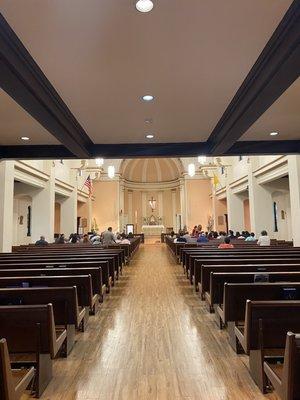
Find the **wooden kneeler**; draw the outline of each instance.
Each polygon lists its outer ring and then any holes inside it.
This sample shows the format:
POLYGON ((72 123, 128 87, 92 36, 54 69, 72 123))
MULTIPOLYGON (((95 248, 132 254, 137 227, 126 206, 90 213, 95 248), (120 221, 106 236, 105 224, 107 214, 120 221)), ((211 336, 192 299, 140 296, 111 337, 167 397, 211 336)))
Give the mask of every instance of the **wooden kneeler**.
POLYGON ((33 380, 35 375, 35 369, 31 367, 27 369, 11 369, 11 367, 7 344, 6 339, 1 339, 0 342, 0 396, 1 400, 19 400, 23 393, 28 388, 30 384, 33 380))

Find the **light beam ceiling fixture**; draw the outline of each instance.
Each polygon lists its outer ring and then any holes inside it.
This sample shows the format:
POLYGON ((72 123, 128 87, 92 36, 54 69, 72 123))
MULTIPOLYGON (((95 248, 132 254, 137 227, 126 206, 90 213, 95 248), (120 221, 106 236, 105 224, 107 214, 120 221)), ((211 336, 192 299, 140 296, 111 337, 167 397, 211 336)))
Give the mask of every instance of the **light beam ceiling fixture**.
POLYGON ((111 180, 112 179, 115 177, 115 167, 113 165, 109 165, 111 166, 108 166, 108 171, 107 169, 108 176, 111 180))
POLYGON ((150 12, 153 8, 153 2, 150 0, 138 0, 136 3, 136 9, 140 12, 145 13, 150 12))
POLYGON ((198 163, 201 163, 199 164, 204 165, 206 163, 207 159, 207 157, 205 156, 198 156, 198 163))
POLYGON ((104 162, 104 159, 102 158, 96 158, 95 161, 96 165, 99 166, 103 166, 104 162))
POLYGON ((99 180, 101 176, 101 175, 104 171, 103 167, 104 159, 98 158, 96 159, 95 160, 96 166, 93 166, 89 167, 89 165, 88 160, 84 159, 80 161, 80 166, 71 168, 72 170, 76 170, 77 174, 80 178, 83 174, 83 170, 84 171, 94 177, 95 180, 99 180))
POLYGON ((194 163, 190 163, 188 166, 188 175, 191 177, 195 176, 196 171, 195 166, 195 164, 194 163))
POLYGON ((148 139, 153 139, 154 137, 154 135, 152 134, 147 134, 146 137, 148 139))
POLYGON ((24 141, 29 141, 30 139, 30 138, 26 136, 22 136, 20 139, 24 141))
POLYGON ((277 136, 278 134, 278 132, 272 132, 271 131, 270 136, 277 136))

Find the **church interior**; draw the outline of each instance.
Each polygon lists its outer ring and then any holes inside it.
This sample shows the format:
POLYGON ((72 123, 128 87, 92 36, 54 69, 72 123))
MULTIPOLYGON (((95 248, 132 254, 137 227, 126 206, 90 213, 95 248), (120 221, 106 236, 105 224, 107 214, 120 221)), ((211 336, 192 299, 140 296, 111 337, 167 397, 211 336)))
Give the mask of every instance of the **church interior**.
POLYGON ((0 0, 0 400, 244 400, 300 400, 300 0, 205 1, 155 0, 25 0, 0 0))

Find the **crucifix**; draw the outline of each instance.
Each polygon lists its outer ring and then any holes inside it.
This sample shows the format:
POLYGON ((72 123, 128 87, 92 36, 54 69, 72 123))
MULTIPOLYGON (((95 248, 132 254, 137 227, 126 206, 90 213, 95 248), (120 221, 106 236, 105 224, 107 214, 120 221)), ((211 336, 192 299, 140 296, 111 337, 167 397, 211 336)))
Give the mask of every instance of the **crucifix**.
POLYGON ((149 204, 153 213, 154 209, 155 210, 156 205, 156 201, 153 197, 153 195, 149 201, 149 204))

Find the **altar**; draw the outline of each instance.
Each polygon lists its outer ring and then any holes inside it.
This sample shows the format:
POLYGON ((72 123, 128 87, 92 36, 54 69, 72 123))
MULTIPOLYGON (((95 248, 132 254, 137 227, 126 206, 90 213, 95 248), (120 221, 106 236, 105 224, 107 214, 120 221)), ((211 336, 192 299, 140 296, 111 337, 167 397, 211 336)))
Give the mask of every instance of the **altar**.
POLYGON ((142 233, 146 236, 160 236, 164 231, 165 227, 162 225, 143 225, 142 228, 142 233))

